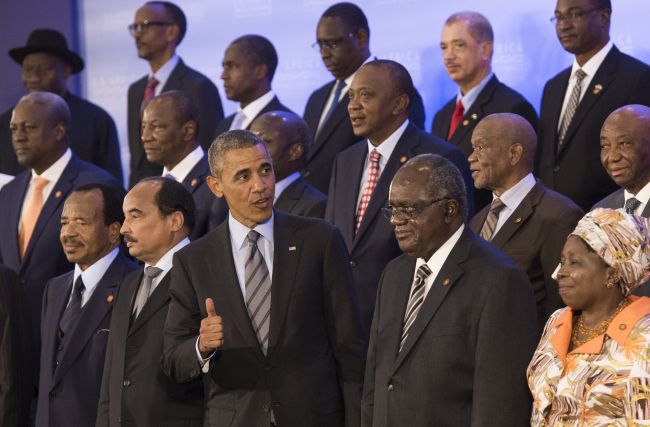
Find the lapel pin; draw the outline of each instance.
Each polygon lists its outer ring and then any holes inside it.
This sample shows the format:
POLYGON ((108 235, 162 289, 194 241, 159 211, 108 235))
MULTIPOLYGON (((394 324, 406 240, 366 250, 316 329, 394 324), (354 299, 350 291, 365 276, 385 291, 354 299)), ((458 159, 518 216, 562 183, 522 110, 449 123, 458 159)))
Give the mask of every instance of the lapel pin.
POLYGON ((523 220, 522 219, 521 217, 517 217, 515 220, 515 223, 519 223, 523 220))
POLYGON ((446 278, 442 281, 442 285, 444 286, 448 286, 451 282, 451 279, 448 277, 446 278))
POLYGON ((473 120, 477 120, 478 117, 476 113, 473 113, 471 116, 471 117, 473 120))
POLYGON ((598 95, 603 89, 603 86, 600 84, 596 84, 593 89, 593 91, 592 91, 594 95, 598 95))
POLYGON ((467 120, 464 120, 462 124, 464 125, 462 126, 467 126, 469 124, 469 120, 465 119, 467 120))
POLYGON ((114 300, 114 296, 111 294, 112 295, 108 295, 106 300, 109 304, 110 303, 114 300))
POLYGON ((196 186, 198 181, 197 180, 195 177, 194 180, 193 178, 190 184, 192 187, 196 186))
POLYGON ((61 198, 62 194, 62 192, 60 191, 56 191, 55 194, 55 198, 61 198))
POLYGON ((408 157, 406 156, 401 156, 400 159, 400 164, 405 164, 408 159, 408 157))
POLYGON ((296 246, 289 246, 289 251, 296 251, 296 246))

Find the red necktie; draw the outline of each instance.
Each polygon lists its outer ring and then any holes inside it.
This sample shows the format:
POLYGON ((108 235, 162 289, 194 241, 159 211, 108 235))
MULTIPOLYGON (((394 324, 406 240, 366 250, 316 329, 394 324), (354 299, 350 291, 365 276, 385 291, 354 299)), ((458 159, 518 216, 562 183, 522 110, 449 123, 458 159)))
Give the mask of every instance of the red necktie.
POLYGON ((379 162, 381 155, 375 148, 370 153, 368 165, 369 172, 368 179, 364 187, 355 218, 355 232, 357 231, 361 224, 364 215, 372 195, 376 186, 379 175, 379 162))
POLYGON ((144 92, 143 101, 147 101, 151 99, 155 96, 155 89, 159 82, 154 76, 151 76, 148 81, 144 92))
POLYGON ((458 126, 461 121, 464 114, 464 108, 460 99, 456 105, 455 109, 452 115, 450 126, 447 138, 447 141, 451 139, 458 126))

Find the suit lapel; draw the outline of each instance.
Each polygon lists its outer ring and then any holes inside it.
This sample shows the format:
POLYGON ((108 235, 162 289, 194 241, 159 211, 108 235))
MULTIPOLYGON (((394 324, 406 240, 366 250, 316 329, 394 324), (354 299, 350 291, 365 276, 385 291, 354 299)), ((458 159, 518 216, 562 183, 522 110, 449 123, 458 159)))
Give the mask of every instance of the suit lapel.
POLYGON ((547 90, 549 93, 549 117, 552 118, 552 126, 549 128, 553 131, 554 138, 553 138, 555 147, 553 147, 553 152, 557 154, 557 145, 559 124, 561 119, 560 115, 562 111, 562 107, 565 95, 571 74, 571 68, 569 68, 562 72, 558 78, 555 87, 548 87, 547 90))
POLYGON ((205 178, 209 173, 209 168, 208 161, 204 155, 199 162, 195 165, 185 178, 182 183, 189 192, 193 194, 201 185, 205 178))
POLYGON ((275 206, 288 213, 290 213, 296 205, 302 196, 305 190, 306 185, 304 179, 300 177, 289 185, 281 194, 276 202, 275 201, 275 206))
MULTIPOLYGON (((472 132, 477 123, 484 117, 484 105, 490 102, 499 82, 495 75, 492 77, 481 91, 469 110, 464 113, 463 118, 452 137, 450 142, 458 146, 465 140, 469 141, 467 134, 472 132)), ((451 121, 451 117, 450 115, 449 121, 451 121)))
POLYGON ((346 181, 352 184, 343 186, 343 182, 339 182, 339 186, 343 187, 343 193, 340 207, 336 207, 337 211, 341 213, 342 221, 337 219, 337 223, 342 233, 350 253, 355 239, 355 221, 357 200, 360 190, 361 181, 363 173, 365 160, 368 154, 367 140, 363 140, 359 146, 352 146, 356 149, 345 157, 339 156, 340 162, 337 167, 343 171, 337 175, 337 179, 341 177, 341 181, 346 181))
POLYGON ((70 295, 74 273, 70 272, 63 275, 60 279, 64 286, 59 286, 56 292, 49 293, 50 298, 48 310, 49 315, 42 323, 43 329, 40 336, 48 338, 47 342, 42 343, 43 348, 41 353, 50 355, 51 359, 46 361, 47 365, 43 367, 44 372, 50 372, 53 379, 56 369, 54 362, 56 357, 58 337, 58 328, 60 320, 67 305, 70 295))
POLYGON ((8 221, 9 232, 11 237, 7 236, 3 236, 3 238, 9 238, 13 247, 10 256, 15 258, 12 260, 8 259, 4 259, 5 264, 17 266, 21 264, 18 241, 18 233, 21 211, 23 203, 31 177, 31 172, 29 170, 16 178, 17 182, 16 183, 20 191, 13 195, 11 203, 7 206, 1 208, 9 210, 8 221))
POLYGON ((349 97, 345 95, 338 103, 332 114, 327 121, 323 123, 322 128, 317 134, 312 149, 311 157, 324 146, 324 142, 336 128, 340 122, 348 118, 348 111, 349 97))
POLYGON ((648 218, 650 218, 650 203, 647 203, 642 213, 642 216, 648 218))
MULTIPOLYGON (((140 313, 131 326, 128 334, 131 335, 146 323, 150 317, 151 317, 169 302, 170 298, 169 292, 169 288, 171 273, 171 269, 163 278, 149 297, 140 313)), ((132 309, 132 303, 129 308, 132 309)))
POLYGON ((432 285, 410 330, 402 350, 398 355, 394 365, 393 372, 397 370, 411 350, 417 342, 425 329, 432 319, 448 293, 462 275, 464 270, 459 266, 468 256, 471 244, 470 233, 472 233, 469 229, 465 229, 462 234, 460 239, 447 258, 432 285))
POLYGON ((388 350, 392 352, 398 357, 399 348, 406 309, 412 286, 413 279, 415 272, 416 259, 409 257, 405 263, 401 264, 396 276, 400 278, 400 283, 382 285, 394 287, 394 292, 391 292, 390 296, 387 300, 391 306, 387 308, 390 312, 395 306, 396 317, 392 319, 391 324, 392 332, 388 334, 389 340, 386 344, 388 350))
POLYGON ((535 208, 539 203, 544 193, 544 189, 538 181, 527 195, 523 199, 521 202, 495 235, 492 241, 496 246, 501 247, 508 241, 527 220, 533 213, 535 208))
POLYGON ((287 220, 287 216, 275 210, 274 215, 274 263, 271 293, 271 307, 269 337, 269 351, 267 355, 269 357, 275 348, 287 314, 289 302, 300 257, 302 251, 303 241, 295 235, 295 230, 287 220))
POLYGON ((186 73, 186 67, 183 61, 179 57, 179 61, 170 74, 162 89, 161 93, 168 90, 177 89, 182 87, 182 81, 186 73))

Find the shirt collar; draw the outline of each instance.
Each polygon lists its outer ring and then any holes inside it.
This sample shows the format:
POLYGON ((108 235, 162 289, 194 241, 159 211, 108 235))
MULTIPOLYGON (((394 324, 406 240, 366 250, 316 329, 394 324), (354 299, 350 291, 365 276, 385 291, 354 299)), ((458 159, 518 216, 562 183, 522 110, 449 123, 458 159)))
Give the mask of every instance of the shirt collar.
POLYGON ((175 53, 161 68, 154 73, 150 73, 148 77, 154 77, 158 80, 161 90, 166 83, 169 77, 180 60, 180 59, 175 53))
POLYGON ((41 174, 39 176, 32 168, 32 179, 36 177, 45 178, 51 183, 56 183, 59 179, 72 157, 72 152, 70 148, 67 148, 63 155, 41 174))
MULTIPOLYGON (((245 245, 247 236, 251 229, 245 226, 238 221, 229 212, 228 223, 231 239, 234 243, 235 247, 241 249, 245 245)), ((271 218, 264 223, 258 224, 252 229, 256 231, 273 245, 273 231, 274 215, 272 214, 271 218)))
POLYGON ((374 149, 378 151, 381 156, 382 164, 389 159, 397 144, 409 123, 408 119, 399 127, 387 138, 377 146, 373 145, 369 140, 367 140, 368 148, 368 154, 374 149))
MULTIPOLYGON (((531 172, 529 173, 512 187, 505 191, 499 198, 509 209, 514 210, 521 202, 534 186, 536 182, 531 172)), ((493 194, 493 198, 494 200, 497 196, 493 194)))
POLYGON ((626 190, 624 190, 624 196, 626 202, 629 198, 630 198, 634 197, 642 203, 647 205, 650 200, 650 181, 635 195, 631 193, 626 190))
POLYGON ((491 71, 479 84, 471 89, 465 94, 463 95, 459 89, 457 96, 457 101, 460 100, 462 101, 464 111, 468 111, 481 93, 483 89, 494 75, 491 71))
POLYGON ((205 155, 203 148, 199 145, 182 160, 173 168, 169 171, 165 166, 162 176, 165 176, 169 174, 173 176, 175 180, 182 183, 190 172, 196 165, 205 155))
POLYGON ((572 69, 571 76, 573 76, 576 70, 580 68, 590 77, 593 77, 603 62, 605 58, 609 52, 613 47, 613 42, 610 40, 602 49, 593 56, 582 66, 579 65, 576 58, 574 58, 572 69))
POLYGON ((376 59, 376 58, 372 56, 368 56, 366 59, 351 75, 344 79, 345 84, 344 91, 348 90, 354 78, 358 72, 361 67, 369 62, 370 62, 376 59))
POLYGON ((246 118, 243 124, 250 123, 253 119, 253 118, 257 117, 261 111, 263 109, 273 100, 276 95, 271 89, 267 93, 261 96, 244 107, 238 106, 237 112, 243 112, 246 118))
POLYGON ((82 271, 78 264, 75 264, 74 271, 74 279, 73 284, 77 279, 81 275, 85 290, 85 295, 90 295, 93 291, 119 253, 119 249, 117 247, 98 260, 86 269, 82 271))
MULTIPOLYGON (((173 255, 178 251, 190 243, 189 237, 186 237, 183 239, 173 247, 166 252, 158 261, 154 266, 162 270, 161 274, 156 278, 158 284, 162 278, 169 272, 173 266, 173 255)), ((144 268, 151 266, 151 264, 145 263, 144 268)))
POLYGON ((436 277, 444 264, 450 253, 460 238, 465 227, 463 223, 442 245, 438 248, 426 262, 423 258, 418 258, 416 261, 416 270, 422 265, 426 263, 432 271, 432 276, 436 277))
POLYGON ((278 199, 284 190, 294 182, 301 177, 300 171, 295 171, 295 172, 286 177, 275 184, 275 191, 274 202, 278 199))

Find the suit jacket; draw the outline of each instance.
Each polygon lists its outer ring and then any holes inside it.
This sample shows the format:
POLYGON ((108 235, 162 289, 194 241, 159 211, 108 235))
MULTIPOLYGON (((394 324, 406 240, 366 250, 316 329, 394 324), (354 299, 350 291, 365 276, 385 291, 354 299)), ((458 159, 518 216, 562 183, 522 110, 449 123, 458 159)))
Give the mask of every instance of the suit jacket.
MULTIPOLYGON (((199 112, 199 131, 198 138, 202 147, 207 150, 216 136, 215 129, 218 122, 222 119, 224 114, 218 90, 214 84, 208 77, 185 65, 180 59, 162 88, 162 92, 172 90, 182 90, 191 95, 199 112)), ((140 139, 141 115, 141 106, 149 76, 147 75, 130 85, 128 91, 128 125, 129 145, 131 156, 130 187, 132 187, 143 178, 162 174, 162 168, 158 165, 148 162, 140 139)))
POLYGON ((342 233, 351 258, 351 264, 359 292, 361 314, 365 333, 368 334, 375 302, 378 282, 382 271, 390 260, 401 254, 390 221, 382 215, 381 208, 387 206, 390 184, 396 172, 407 159, 420 154, 429 153, 441 155, 454 163, 459 169, 464 177, 470 203, 473 185, 467 161, 456 147, 409 124, 396 146, 377 183, 358 231, 354 231, 355 216, 357 208, 357 202, 365 160, 368 154, 367 141, 361 141, 341 153, 337 158, 334 165, 326 209, 325 219, 338 227, 342 233))
POLYGON ((25 309, 18 276, 14 271, 0 264, 0 424, 4 427, 25 427, 29 425, 30 403, 34 393, 32 377, 32 364, 37 355, 33 350, 30 338, 29 318, 25 309))
MULTIPOLYGON (((308 162, 303 171, 303 175, 309 183, 323 193, 327 194, 335 157, 341 152, 362 139, 354 135, 348 113, 349 97, 345 96, 339 101, 333 113, 323 125, 321 132, 317 132, 319 122, 331 91, 337 80, 332 80, 312 93, 307 102, 303 117, 312 131, 312 145, 310 149, 308 162)), ((411 103, 410 120, 419 130, 424 128, 425 113, 422 98, 416 89, 415 96, 411 103)))
MULTIPOLYGON (((520 94, 499 81, 495 74, 482 90, 469 110, 465 112, 462 120, 450 141, 462 151, 466 158, 470 156, 472 152, 471 137, 474 130, 479 121, 490 114, 507 112, 518 114, 530 122, 533 128, 537 128, 537 113, 531 104, 520 94)), ((455 96, 440 110, 436 114, 432 124, 432 134, 446 141, 452 117, 457 101, 455 96)), ((491 203, 492 195, 489 190, 475 190, 475 206, 477 210, 491 203)))
POLYGON ((601 165, 599 144, 601 127, 609 114, 619 107, 630 104, 641 104, 650 106, 650 67, 613 47, 594 76, 574 115, 561 148, 557 151, 558 138, 557 133, 561 110, 571 71, 571 67, 566 69, 547 82, 543 93, 538 131, 537 162, 538 175, 547 187, 568 196, 585 211, 589 210, 595 203, 618 188, 601 165))
POLYGON ((278 426, 336 427, 345 426, 358 426, 364 350, 356 307, 356 296, 344 244, 339 232, 332 226, 321 220, 286 215, 276 210, 274 214, 274 250, 269 340, 267 356, 263 353, 252 326, 236 273, 227 221, 201 239, 180 250, 175 256, 171 290, 172 300, 165 330, 164 370, 177 381, 185 382, 201 376, 195 348, 201 319, 205 317, 205 299, 209 297, 214 300, 217 313, 223 318, 225 342, 209 362, 211 396, 206 402, 209 425, 241 427, 270 425, 271 409, 278 426))
MULTIPOLYGON (((276 95, 259 113, 255 118, 256 118, 268 112, 275 111, 281 111, 292 112, 291 110, 280 102, 276 95)), ((229 130, 232 123, 236 114, 234 113, 222 119, 217 125, 215 136, 217 136, 229 130)), ((254 120, 254 118, 250 123, 247 129, 247 131, 254 120)))
POLYGON ((101 391, 97 413, 97 426, 186 426, 199 427, 203 425, 203 385, 200 380, 188 381, 182 384, 175 383, 166 376, 161 369, 160 363, 162 350, 162 332, 170 301, 169 289, 171 273, 174 267, 162 279, 150 296, 136 320, 131 322, 134 298, 144 275, 142 267, 133 272, 124 279, 117 299, 114 303, 113 314, 110 325, 110 333, 105 360, 101 391))
POLYGON ((194 167, 185 178, 182 183, 192 195, 196 206, 195 225, 189 237, 191 241, 201 237, 221 223, 228 216, 228 206, 224 198, 217 198, 210 190, 205 179, 210 175, 209 163, 205 155, 194 167))
POLYGON ((76 327, 62 343, 58 337, 59 322, 68 304, 74 278, 74 272, 68 272, 49 281, 44 294, 41 333, 42 348, 40 359, 40 374, 36 426, 95 426, 107 341, 110 331, 109 327, 114 297, 117 293, 119 285, 127 274, 136 269, 137 265, 122 254, 118 254, 105 273, 90 298, 84 306, 76 327), (58 351, 59 345, 63 345, 63 350, 58 351))
MULTIPOLYGON (((554 311, 565 306, 559 295, 557 282, 550 277, 560 262, 560 255, 568 234, 573 231, 576 225, 583 215, 583 211, 568 198, 546 188, 541 182, 538 181, 495 235, 491 242, 513 259, 520 268, 526 272, 532 284, 537 306, 539 332, 541 333, 546 321, 554 311)), ((475 233, 479 234, 489 211, 488 205, 471 219, 470 226, 475 233)))
POLYGON ((404 255, 392 261, 384 271, 379 287, 367 361, 362 404, 362 427, 412 426, 485 426, 516 427, 528 425, 531 412, 531 401, 526 382, 525 372, 536 342, 536 323, 533 293, 527 277, 501 252, 466 229, 448 256, 430 289, 410 330, 402 351, 398 353, 404 315, 416 266, 415 259, 404 255))
POLYGON ((287 187, 280 195, 274 203, 274 207, 286 213, 299 216, 305 216, 323 218, 325 214, 325 209, 327 198, 324 194, 311 185, 301 176, 287 187))
POLYGON ((75 188, 85 184, 102 183, 120 186, 111 175, 91 164, 82 161, 73 153, 72 157, 42 208, 23 259, 20 258, 18 244, 18 231, 23 201, 31 178, 31 170, 24 171, 0 190, 0 237, 0 257, 2 262, 17 272, 21 280, 21 288, 27 307, 32 326, 32 336, 35 348, 39 349, 40 333, 40 325, 43 291, 48 280, 73 268, 65 256, 59 240, 61 213, 65 199, 75 188))
MULTIPOLYGON (((63 97, 69 107, 72 119, 70 128, 68 132, 70 147, 80 158, 101 168, 112 174, 122 186, 123 178, 120 150, 116 126, 111 116, 102 108, 88 101, 67 92, 63 97)), ((13 107, 0 115, 0 173, 4 173, 15 176, 26 169, 18 163, 11 141, 10 123, 13 107)))

